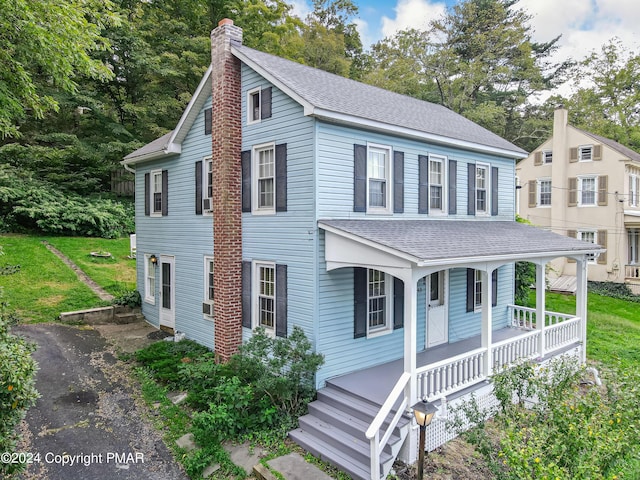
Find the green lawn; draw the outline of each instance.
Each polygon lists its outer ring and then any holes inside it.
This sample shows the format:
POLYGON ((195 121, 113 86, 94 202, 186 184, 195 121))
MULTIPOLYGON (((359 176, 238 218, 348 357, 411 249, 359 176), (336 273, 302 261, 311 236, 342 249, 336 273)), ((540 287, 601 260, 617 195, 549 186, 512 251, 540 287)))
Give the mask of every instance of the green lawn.
MULTIPOLYGON (((621 300, 592 293, 588 294, 587 343, 587 358, 611 365, 620 362, 622 366, 631 364, 640 365, 640 303, 621 300)), ((546 293, 546 309, 552 311, 575 314, 575 297, 570 295, 546 293)), ((535 292, 531 293, 529 305, 535 305, 535 292)))
POLYGON ((89 288, 79 281, 74 272, 44 246, 42 240, 47 240, 68 256, 100 285, 112 293, 117 293, 125 288, 135 288, 135 266, 135 261, 126 258, 129 252, 129 238, 115 240, 93 239, 84 238, 42 237, 9 234, 0 236, 0 244, 5 255, 0 256, 0 267, 10 265, 20 265, 19 272, 9 275, 0 275, 0 286, 3 300, 9 303, 10 308, 15 309, 24 322, 37 322, 54 321, 61 312, 97 307, 105 304, 89 288), (86 258, 90 251, 107 250, 115 255, 115 260, 100 260, 93 262, 92 257, 86 258))

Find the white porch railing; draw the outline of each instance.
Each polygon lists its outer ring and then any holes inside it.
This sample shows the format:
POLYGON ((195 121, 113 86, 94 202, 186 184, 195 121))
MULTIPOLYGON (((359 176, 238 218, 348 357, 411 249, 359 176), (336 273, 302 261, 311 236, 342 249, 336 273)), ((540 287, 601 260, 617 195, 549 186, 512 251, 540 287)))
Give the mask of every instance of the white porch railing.
MULTIPOLYGON (((509 305, 508 307, 511 313, 512 323, 513 327, 531 330, 536 329, 536 310, 532 308, 515 305, 509 305)), ((574 315, 555 312, 545 311, 545 326, 553 325, 576 318, 574 315)))
POLYGON ((552 352, 572 343, 576 342, 580 340, 580 327, 581 319, 578 317, 574 317, 553 325, 549 326, 544 329, 545 349, 546 352, 552 352))
POLYGON ((411 373, 405 372, 399 379, 376 416, 365 433, 370 442, 370 470, 372 479, 380 479, 381 475, 380 468, 380 454, 386 445, 397 424, 401 417, 407 409, 409 400, 405 394, 405 389, 411 379, 411 373), (400 404, 392 420, 387 427, 381 438, 380 437, 382 427, 395 404, 401 398, 400 404))
POLYGON ((417 369, 418 397, 430 401, 451 394, 486 378, 483 366, 486 354, 486 348, 479 348, 417 369))
POLYGON ((628 279, 632 279, 639 280, 640 278, 640 265, 626 265, 625 268, 625 277, 628 279))
POLYGON ((530 331, 524 335, 514 338, 503 340, 492 345, 492 356, 494 367, 494 371, 499 371, 515 363, 520 360, 531 359, 539 356, 539 341, 540 331, 530 331))

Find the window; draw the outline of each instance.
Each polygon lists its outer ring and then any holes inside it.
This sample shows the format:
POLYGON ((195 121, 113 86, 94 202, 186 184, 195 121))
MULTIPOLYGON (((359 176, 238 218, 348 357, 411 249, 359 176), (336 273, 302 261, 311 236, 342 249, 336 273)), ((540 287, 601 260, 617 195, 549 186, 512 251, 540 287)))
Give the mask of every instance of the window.
POLYGON ((550 150, 545 150, 542 155, 543 157, 543 162, 544 164, 548 164, 552 163, 552 151, 550 150))
POLYGON ((211 318, 213 317, 214 287, 214 262, 212 256, 204 256, 204 278, 203 313, 206 317, 211 318))
POLYGON ((150 303, 155 304, 156 276, 156 272, 157 260, 155 256, 147 254, 145 254, 145 285, 144 298, 146 302, 150 303))
POLYGON ((158 215, 162 215, 162 198, 163 194, 162 183, 162 171, 155 171, 151 173, 151 196, 152 214, 158 215))
POLYGON ((392 288, 392 283, 388 275, 383 272, 377 270, 369 269, 368 274, 368 334, 374 333, 387 330, 390 324, 389 320, 391 316, 391 300, 390 291, 392 288))
POLYGON ((440 157, 429 156, 429 209, 430 213, 445 213, 445 201, 444 196, 445 172, 444 165, 445 159, 440 157))
POLYGON ((482 304, 482 272, 479 270, 475 270, 474 287, 474 305, 475 309, 481 308, 482 304))
POLYGON ((260 98, 261 89, 257 88, 250 91, 249 90, 248 97, 247 107, 248 111, 248 124, 258 122, 262 119, 260 113, 261 112, 260 105, 261 107, 260 98))
POLYGON ((368 205, 368 211, 379 211, 388 212, 390 197, 390 166, 391 150, 389 147, 375 146, 368 146, 367 169, 368 205))
POLYGON ((579 196, 578 194, 579 201, 579 205, 583 206, 587 206, 596 205, 596 187, 597 183, 596 181, 597 177, 593 176, 588 177, 579 177, 578 180, 579 196))
POLYGON ((254 170, 256 172, 254 188, 254 205, 256 205, 254 211, 271 213, 275 211, 275 148, 273 144, 259 146, 254 148, 253 158, 255 163, 254 170))
POLYGON ((640 187, 640 176, 634 174, 630 174, 629 177, 629 206, 638 207, 640 203, 639 199, 640 187))
POLYGON ((551 206, 551 179, 539 179, 538 182, 538 193, 537 206, 551 206))
MULTIPOLYGON (((483 284, 482 283, 482 271, 468 268, 466 274, 467 291, 466 292, 466 312, 476 312, 482 309, 483 284)), ((498 269, 494 269, 491 275, 491 305, 496 307, 498 298, 498 269)))
POLYGON ((476 167, 475 197, 476 201, 476 214, 487 214, 489 202, 488 196, 489 174, 489 167, 486 165, 477 164, 476 167))
POLYGON ((586 145, 584 146, 579 146, 578 149, 578 160, 581 161, 589 161, 593 160, 593 146, 591 145, 586 145))
POLYGON ((275 330, 275 322, 276 314, 275 310, 276 304, 275 297, 276 293, 275 284, 275 265, 271 264, 256 264, 258 293, 257 291, 257 318, 256 325, 263 327, 272 334, 275 330))
POLYGON ((640 229, 628 229, 628 241, 629 245, 628 262, 629 265, 636 265, 640 264, 640 229))
MULTIPOLYGON (((577 236, 578 239, 589 243, 596 244, 597 242, 597 232, 589 230, 584 230, 582 231, 578 231, 577 236)), ((589 262, 595 262, 595 254, 587 254, 587 258, 589 262)))

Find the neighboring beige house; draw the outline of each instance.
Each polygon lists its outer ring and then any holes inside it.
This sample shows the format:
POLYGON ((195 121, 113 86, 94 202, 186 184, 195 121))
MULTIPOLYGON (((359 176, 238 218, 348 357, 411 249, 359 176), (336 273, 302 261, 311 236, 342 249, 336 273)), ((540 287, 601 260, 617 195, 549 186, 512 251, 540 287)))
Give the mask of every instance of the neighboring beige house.
MULTIPOLYGON (((553 135, 516 166, 517 180, 521 186, 517 198, 519 215, 536 225, 558 233, 598 244, 608 250, 594 259, 588 270, 588 279, 594 281, 627 282, 634 293, 640 294, 640 154, 612 140, 576 128, 568 124, 568 111, 560 107, 554 114, 553 135)), ((549 278, 552 282, 562 276, 575 276, 575 263, 562 257, 550 263, 549 278)))

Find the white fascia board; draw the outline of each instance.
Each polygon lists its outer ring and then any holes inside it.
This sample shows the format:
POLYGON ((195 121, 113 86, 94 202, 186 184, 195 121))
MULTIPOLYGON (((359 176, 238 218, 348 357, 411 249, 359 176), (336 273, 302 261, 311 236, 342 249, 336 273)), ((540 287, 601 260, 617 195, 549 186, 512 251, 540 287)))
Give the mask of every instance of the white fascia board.
POLYGON ((320 119, 358 127, 365 127, 382 132, 416 139, 464 149, 516 159, 523 159, 529 155, 525 152, 520 152, 494 147, 484 145, 423 132, 404 127, 401 127, 380 122, 317 108, 313 108, 309 113, 305 108, 305 115, 312 115, 320 119))
MULTIPOLYGON (((181 145, 181 143, 193 123, 198 112, 192 115, 192 111, 197 102, 201 99, 201 95, 207 95, 211 93, 211 77, 212 67, 210 64, 205 73, 181 117, 169 140, 168 145, 174 150, 173 144, 181 145), (209 90, 205 90, 208 85, 209 90)), ((181 153, 173 150, 169 153, 181 153)))
POLYGON ((305 115, 311 115, 307 112, 313 112, 314 106, 309 102, 290 88, 290 87, 259 65, 254 62, 240 51, 240 50, 232 45, 231 50, 232 54, 284 93, 302 106, 303 106, 305 115))
POLYGON ((637 217, 640 217, 640 210, 624 210, 623 214, 625 215, 637 217))
POLYGON ((125 160, 119 162, 123 165, 133 165, 144 162, 159 159, 166 155, 175 154, 181 154, 181 145, 177 144, 167 144, 162 150, 151 152, 125 160))
POLYGON ((509 263, 515 261, 545 260, 550 261, 559 257, 570 257, 585 256, 589 254, 598 254, 605 251, 605 249, 594 249, 587 251, 565 251, 549 252, 523 253, 508 255, 496 255, 477 257, 463 257, 443 259, 427 260, 420 261, 417 265, 421 267, 445 265, 450 265, 451 267, 462 266, 469 266, 475 263, 509 263))

